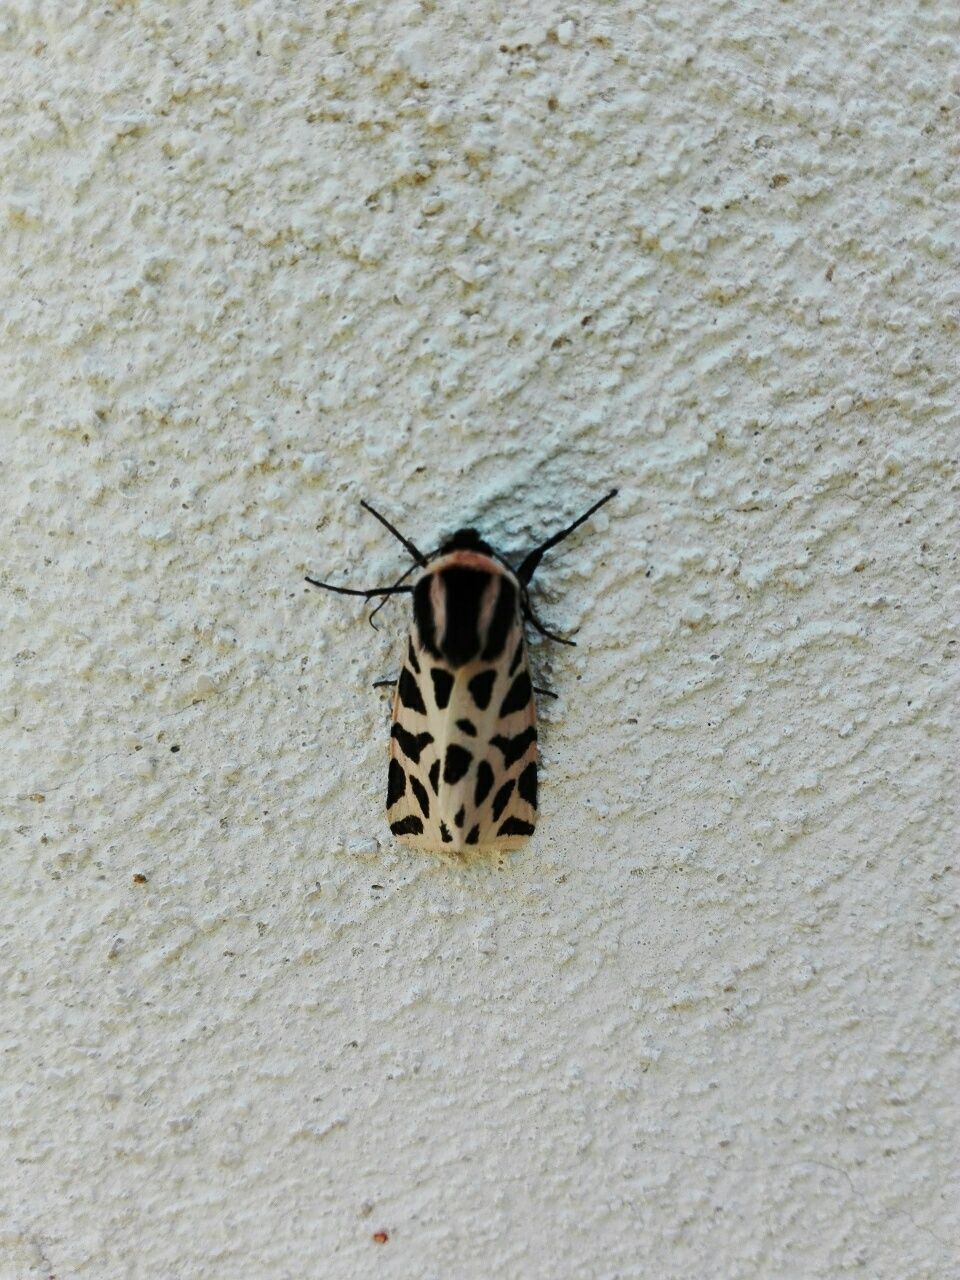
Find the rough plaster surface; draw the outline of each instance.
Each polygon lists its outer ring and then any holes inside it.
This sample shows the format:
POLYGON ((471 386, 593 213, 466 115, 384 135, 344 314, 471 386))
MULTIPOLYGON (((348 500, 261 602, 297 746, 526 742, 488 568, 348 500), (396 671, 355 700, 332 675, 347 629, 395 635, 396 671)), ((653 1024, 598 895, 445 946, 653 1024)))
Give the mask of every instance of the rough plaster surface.
POLYGON ((957 698, 958 29, 955 3, 758 3, 189 3, 8 0, 0 6, 2 550, 2 1120, 0 1274, 2 1278, 682 1278, 958 1277, 958 864, 952 712, 957 698), (462 867, 401 851, 383 827, 388 696, 369 685, 395 668, 405 610, 391 603, 372 632, 357 603, 305 591, 304 570, 382 582, 406 567, 403 552, 357 505, 367 495, 426 546, 467 518, 512 553, 616 482, 622 497, 542 568, 540 612, 580 638, 575 651, 533 642, 537 671, 561 696, 542 710, 542 825, 523 854, 462 867))

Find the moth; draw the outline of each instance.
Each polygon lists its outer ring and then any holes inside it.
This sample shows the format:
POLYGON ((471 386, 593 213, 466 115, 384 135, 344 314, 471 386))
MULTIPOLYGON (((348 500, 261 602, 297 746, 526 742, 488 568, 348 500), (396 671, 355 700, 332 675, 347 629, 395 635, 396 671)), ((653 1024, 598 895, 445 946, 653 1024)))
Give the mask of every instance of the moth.
POLYGON ((365 500, 360 504, 400 541, 415 562, 394 585, 366 589, 343 587, 306 577, 310 585, 339 594, 384 598, 403 593, 413 595, 413 625, 406 640, 405 660, 394 693, 386 806, 390 830, 401 842, 432 853, 517 848, 533 833, 537 816, 537 741, 536 710, 524 632, 525 620, 548 639, 574 644, 544 628, 530 605, 529 585, 544 554, 571 534, 619 491, 614 488, 571 524, 544 540, 514 569, 474 528, 460 528, 432 554, 425 555, 365 500), (403 580, 419 570, 412 585, 403 580))

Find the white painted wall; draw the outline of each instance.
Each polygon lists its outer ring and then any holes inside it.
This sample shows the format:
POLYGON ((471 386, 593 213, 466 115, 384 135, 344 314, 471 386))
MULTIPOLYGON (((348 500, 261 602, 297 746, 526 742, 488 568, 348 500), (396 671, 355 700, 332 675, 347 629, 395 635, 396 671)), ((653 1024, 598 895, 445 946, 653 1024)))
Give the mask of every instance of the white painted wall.
POLYGON ((953 0, 527 4, 8 0, 0 6, 0 124, 3 716, 1 1277, 325 1280, 944 1278, 959 1276, 956 666, 959 34, 953 0), (305 591, 305 570, 378 583, 404 568, 404 553, 357 505, 365 495, 427 546, 467 518, 513 553, 614 484, 622 497, 542 568, 538 608, 581 647, 533 646, 538 672, 561 696, 543 709, 542 821, 529 850, 499 864, 453 866, 396 848, 383 824, 388 697, 370 683, 395 669, 405 610, 389 605, 375 634, 357 603, 305 591))

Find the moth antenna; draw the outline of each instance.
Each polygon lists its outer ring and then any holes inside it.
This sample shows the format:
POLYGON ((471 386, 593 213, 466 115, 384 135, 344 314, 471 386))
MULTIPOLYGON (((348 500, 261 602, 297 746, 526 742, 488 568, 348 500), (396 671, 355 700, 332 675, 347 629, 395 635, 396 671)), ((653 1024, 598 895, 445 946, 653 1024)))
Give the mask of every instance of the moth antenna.
POLYGON ((386 596, 394 594, 412 592, 414 587, 395 585, 366 589, 358 589, 345 587, 324 583, 305 576, 305 581, 316 587, 340 594, 359 596, 368 598, 380 595, 386 596))
MULTIPOLYGON (((539 546, 529 553, 515 572, 519 580, 525 585, 530 582, 545 552, 566 538, 602 506, 618 494, 618 489, 614 488, 567 527, 550 537, 539 546)), ((531 619, 536 627, 538 625, 531 615, 531 619)), ((562 638, 553 635, 552 638, 558 640, 562 638)), ((550 635, 545 630, 543 634, 550 635)))
POLYGON ((426 558, 410 540, 405 537, 380 513, 365 501, 361 499, 361 505, 370 513, 390 532, 400 541, 421 567, 427 564, 426 558))

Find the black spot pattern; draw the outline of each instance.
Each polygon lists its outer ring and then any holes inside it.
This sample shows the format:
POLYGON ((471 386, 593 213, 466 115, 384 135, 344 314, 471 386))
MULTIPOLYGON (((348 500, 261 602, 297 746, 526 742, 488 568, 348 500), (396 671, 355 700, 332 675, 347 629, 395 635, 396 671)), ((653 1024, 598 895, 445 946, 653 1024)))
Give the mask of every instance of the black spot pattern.
POLYGON ((462 828, 465 821, 465 810, 464 806, 461 806, 455 816, 454 821, 457 828, 462 828))
POLYGON ((529 836, 533 834, 534 830, 534 826, 530 823, 524 820, 511 816, 502 823, 497 833, 500 836, 529 836))
POLYGON ((456 722, 458 728, 465 734, 472 737, 476 737, 477 730, 473 722, 463 717, 456 722))
POLYGON ((449 784, 454 784, 464 777, 472 761, 472 753, 457 744, 449 744, 445 756, 443 777, 445 782, 449 784))
POLYGON ((531 726, 519 734, 509 738, 499 735, 492 739, 492 745, 496 746, 504 754, 504 767, 508 767, 521 757, 531 744, 536 741, 537 737, 536 729, 531 726))
POLYGON ((448 705, 454 682, 453 676, 447 671, 439 667, 432 667, 430 673, 433 684, 437 709, 444 710, 448 705))
POLYGON ((479 825, 474 825, 468 834, 465 839, 465 844, 470 845, 476 845, 479 841, 480 830, 479 825))
POLYGON ((394 723, 390 734, 397 742, 402 752, 414 763, 419 763, 420 758, 423 748, 433 742, 433 736, 426 731, 415 736, 398 723, 394 723))
POLYGON ((516 593, 512 581, 501 575, 498 595, 492 618, 490 623, 482 656, 484 660, 489 661, 497 659, 503 651, 509 630, 516 617, 516 593))
POLYGON ((452 836, 445 823, 441 822, 440 827, 441 840, 445 843, 449 843, 452 842, 452 836))
POLYGON ((412 643, 412 639, 408 639, 408 662, 413 671, 417 674, 420 674, 421 668, 412 643))
POLYGON ((513 792, 515 785, 515 779, 509 779, 497 792, 494 798, 492 808, 492 813, 494 821, 499 820, 513 792))
POLYGON ((496 675, 496 670, 490 669, 479 673, 468 682, 468 689, 478 709, 485 710, 489 704, 496 675))
POLYGON ((537 787, 538 779, 536 762, 530 761, 520 774, 517 785, 517 792, 519 797, 535 808, 537 807, 537 787))
POLYGON ((501 717, 520 711, 528 705, 532 697, 532 686, 528 673, 524 671, 516 676, 502 702, 499 713, 501 717))
POLYGON ((391 831, 396 835, 422 834, 423 830, 423 822, 417 815, 410 815, 409 816, 391 823, 391 831))
POLYGON ((416 776, 411 774, 409 778, 409 782, 424 817, 429 819, 430 811, 429 797, 425 788, 416 776))
POLYGON ((509 670, 509 675, 513 675, 519 666, 523 656, 523 639, 522 636, 518 643, 511 662, 509 670))
POLYGON ((475 805, 478 809, 489 793, 493 785, 494 777, 492 768, 487 760, 482 760, 478 763, 475 791, 475 805))
POLYGON ((388 778, 388 787, 386 803, 388 809, 394 805, 404 794, 406 790, 407 778, 403 769, 395 758, 391 758, 389 763, 388 778))
POLYGON ((405 667, 402 672, 399 682, 399 694, 400 702, 406 707, 413 711, 426 715, 426 708, 418 684, 411 671, 405 667))
POLYGON ((435 795, 438 794, 440 763, 439 758, 431 765, 428 776, 431 787, 435 795))

